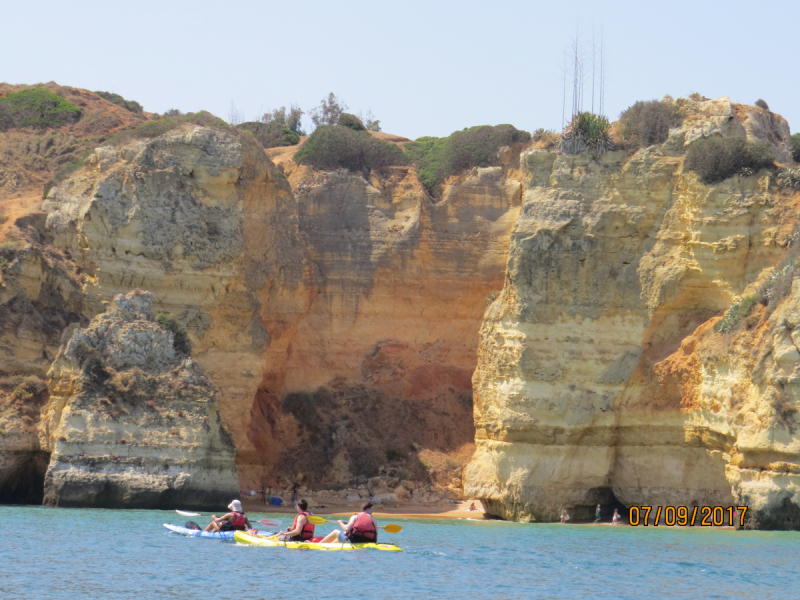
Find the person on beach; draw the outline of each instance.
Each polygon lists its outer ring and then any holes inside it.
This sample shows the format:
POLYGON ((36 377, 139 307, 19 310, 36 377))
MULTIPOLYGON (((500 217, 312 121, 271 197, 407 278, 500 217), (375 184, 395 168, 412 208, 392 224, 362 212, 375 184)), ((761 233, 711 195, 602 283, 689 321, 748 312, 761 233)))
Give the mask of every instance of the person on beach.
POLYGON ((309 541, 314 537, 315 526, 309 522, 308 517, 311 513, 308 512, 308 503, 302 498, 297 504, 297 515, 294 520, 290 529, 278 531, 277 538, 280 541, 309 541))
POLYGON ((621 519, 621 517, 618 511, 618 509, 614 509, 614 512, 612 518, 612 525, 617 525, 621 519))
POLYGON ((242 508, 241 502, 235 498, 227 507, 232 511, 220 517, 216 517, 216 515, 212 515, 212 520, 204 531, 231 531, 238 530, 242 531, 253 528, 242 508))
POLYGON ((596 508, 595 519, 594 523, 599 523, 601 519, 601 506, 599 503, 596 508))
POLYGON ((570 520, 570 516, 567 512, 565 507, 562 507, 560 517, 560 523, 563 524, 570 520))
POLYGON ((378 537, 378 527, 372 515, 373 504, 369 502, 365 502, 362 507, 362 511, 352 516, 347 524, 340 520, 338 522, 342 529, 333 531, 323 538, 322 543, 330 543, 337 540, 342 543, 348 542, 353 543, 377 543, 378 537))
POLYGON ((477 511, 477 509, 474 502, 472 502, 468 510, 471 511, 477 511))

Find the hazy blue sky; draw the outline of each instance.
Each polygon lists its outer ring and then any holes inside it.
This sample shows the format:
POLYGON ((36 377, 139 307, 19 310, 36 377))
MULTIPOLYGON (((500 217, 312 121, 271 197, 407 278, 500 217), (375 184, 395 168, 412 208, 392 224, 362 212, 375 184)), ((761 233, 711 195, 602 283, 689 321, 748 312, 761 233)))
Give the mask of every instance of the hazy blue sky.
POLYGON ((355 111, 372 109, 386 131, 414 138, 424 135, 441 136, 471 125, 509 123, 528 130, 561 127, 564 51, 573 43, 577 26, 588 69, 586 106, 590 91, 592 30, 598 43, 602 29, 606 70, 605 112, 613 118, 635 101, 700 92, 708 97, 730 96, 733 101, 751 104, 761 97, 800 130, 800 85, 795 65, 799 45, 800 1, 612 0, 449 2, 432 0, 393 2, 343 1, 171 0, 133 2, 40 0, 36 2, 11 1, 4 3, 0 58, 0 82, 33 83, 53 80, 63 85, 115 92, 140 102, 148 111, 205 109, 227 119, 232 103, 250 120, 267 109, 294 102, 308 110, 332 90, 355 111))

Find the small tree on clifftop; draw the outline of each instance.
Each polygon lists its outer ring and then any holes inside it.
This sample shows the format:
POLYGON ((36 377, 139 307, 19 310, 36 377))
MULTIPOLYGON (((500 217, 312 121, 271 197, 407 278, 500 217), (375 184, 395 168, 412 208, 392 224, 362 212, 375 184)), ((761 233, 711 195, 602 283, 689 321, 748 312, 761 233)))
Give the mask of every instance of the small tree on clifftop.
POLYGON ((331 92, 328 97, 323 99, 319 106, 309 111, 309 115, 316 128, 322 125, 334 125, 338 124, 339 119, 342 113, 348 109, 347 105, 339 99, 331 92))
POLYGON ((275 122, 286 127, 291 131, 302 136, 307 135, 300 127, 302 116, 304 112, 298 105, 292 104, 288 112, 285 106, 266 112, 260 120, 264 123, 270 123, 275 122))

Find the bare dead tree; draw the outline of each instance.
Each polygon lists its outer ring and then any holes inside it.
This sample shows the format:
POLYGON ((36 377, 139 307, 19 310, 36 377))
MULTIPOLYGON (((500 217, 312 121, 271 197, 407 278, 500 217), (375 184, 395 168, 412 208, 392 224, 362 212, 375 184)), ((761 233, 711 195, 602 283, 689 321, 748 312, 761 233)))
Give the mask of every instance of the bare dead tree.
POLYGON ((573 85, 572 108, 571 120, 577 114, 582 111, 583 105, 584 71, 584 67, 579 38, 579 31, 576 30, 576 36, 573 43, 572 53, 573 53, 572 61, 573 65, 573 85))
POLYGON ((566 92, 566 85, 567 63, 567 51, 565 47, 564 51, 564 55, 562 67, 563 92, 562 97, 562 128, 566 127, 565 114, 566 92))
POLYGON ((231 101, 231 106, 228 120, 229 124, 235 126, 241 124, 244 120, 242 112, 237 109, 233 101, 231 101))
POLYGON ((600 71, 599 94, 599 104, 598 108, 599 114, 604 114, 604 104, 605 82, 604 53, 603 34, 601 26, 600 47, 600 71))
POLYGON ((594 112, 594 57, 595 53, 594 51, 595 47, 594 40, 594 27, 592 27, 592 112, 594 112))

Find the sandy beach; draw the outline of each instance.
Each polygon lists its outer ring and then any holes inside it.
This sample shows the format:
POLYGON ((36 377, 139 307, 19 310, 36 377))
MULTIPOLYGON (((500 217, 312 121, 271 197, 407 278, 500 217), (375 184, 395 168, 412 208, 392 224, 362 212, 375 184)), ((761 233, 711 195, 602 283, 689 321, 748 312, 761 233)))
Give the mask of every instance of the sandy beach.
MULTIPOLYGON (((486 516, 481 502, 477 500, 468 500, 445 505, 426 505, 410 502, 396 508, 376 508, 373 513, 377 518, 388 517, 431 519, 477 519, 492 518, 486 516), (474 503, 476 510, 469 510, 471 504, 474 503)), ((279 506, 266 505, 257 497, 242 497, 243 508, 246 512, 259 513, 272 513, 295 514, 294 507, 286 504, 279 506)), ((324 506, 312 507, 312 512, 317 515, 349 516, 360 511, 361 503, 346 502, 338 503, 326 502, 324 506)))

